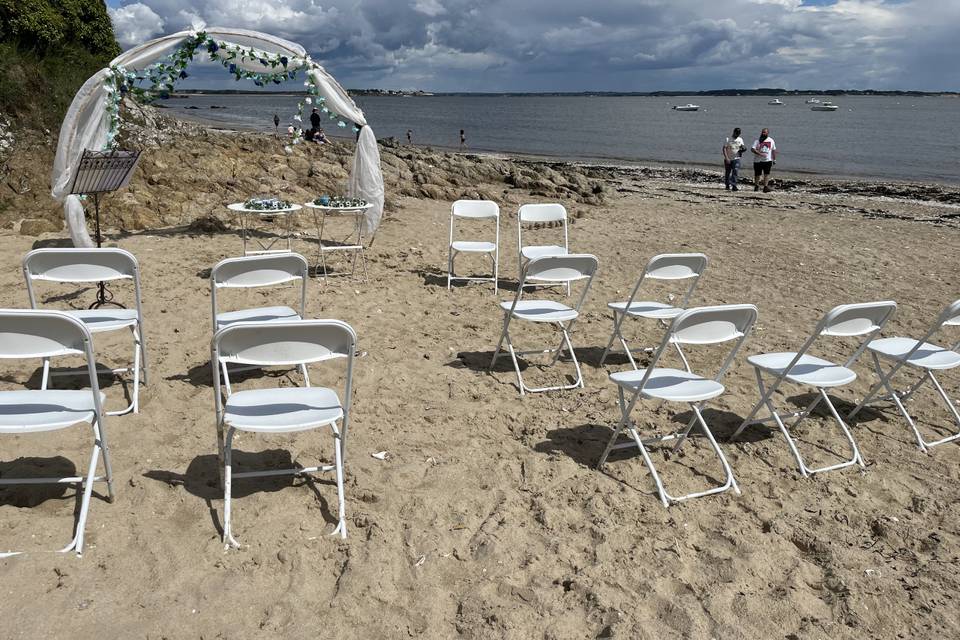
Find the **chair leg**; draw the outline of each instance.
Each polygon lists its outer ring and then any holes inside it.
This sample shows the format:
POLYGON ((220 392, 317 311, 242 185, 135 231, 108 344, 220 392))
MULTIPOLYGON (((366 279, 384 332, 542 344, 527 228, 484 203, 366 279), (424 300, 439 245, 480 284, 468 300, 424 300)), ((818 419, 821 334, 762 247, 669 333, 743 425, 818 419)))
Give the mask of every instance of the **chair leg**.
POLYGON ((132 412, 135 414, 139 414, 139 397, 140 383, 141 361, 141 357, 140 338, 135 325, 132 329, 134 344, 134 360, 132 412))
POLYGON ((597 464, 597 469, 601 471, 621 432, 629 424, 629 416, 633 409, 639 398, 639 393, 635 393, 630 401, 629 406, 625 406, 624 396, 622 387, 618 385, 618 403, 621 410, 621 418, 616 427, 608 443, 597 464))
POLYGON ((347 527, 345 515, 345 505, 343 475, 343 466, 341 442, 342 442, 341 436, 335 424, 331 424, 334 437, 335 468, 338 500, 338 525, 330 535, 340 534, 341 539, 346 539, 347 535, 347 527))
MULTIPOLYGON (((610 352, 615 340, 619 339, 628 357, 633 363, 631 354, 621 333, 621 325, 627 314, 618 313, 615 309, 613 312, 614 327, 610 337, 598 364, 598 366, 602 366, 610 352)), ((633 369, 636 369, 635 364, 633 369)))
POLYGON ((43 358, 43 368, 41 386, 41 390, 47 390, 50 379, 50 358, 43 358))
POLYGON ((498 293, 498 254, 494 253, 495 254, 491 254, 493 264, 494 284, 495 297, 498 293))
POLYGON ((499 340, 490 364, 489 370, 492 370, 495 365, 501 350, 501 347, 506 336, 509 322, 509 311, 505 315, 504 323, 499 340))
POLYGON ((637 431, 634 427, 628 427, 628 433, 634 440, 641 453, 646 465, 649 470, 654 481, 661 501, 664 507, 670 507, 670 499, 664 488, 662 481, 644 444, 637 431))
POLYGON ((240 546, 232 534, 231 519, 231 509, 232 451, 232 441, 235 431, 233 428, 228 428, 226 435, 226 440, 224 449, 224 503, 223 542, 225 551, 230 548, 239 548, 240 546))
POLYGON ((452 247, 448 247, 448 267, 447 282, 447 286, 448 292, 451 288, 451 283, 453 276, 454 260, 454 256, 453 252, 452 247))
POLYGON ((93 427, 96 446, 100 449, 102 457, 108 493, 108 501, 112 504, 115 500, 115 494, 111 460, 105 434, 102 423, 98 418, 94 420, 93 427))
POLYGON ((88 515, 100 449, 99 445, 95 442, 92 450, 87 476, 85 482, 77 489, 82 489, 81 508, 76 527, 75 537, 68 546, 61 550, 61 552, 75 551, 78 557, 82 556, 85 532, 85 527, 88 515))

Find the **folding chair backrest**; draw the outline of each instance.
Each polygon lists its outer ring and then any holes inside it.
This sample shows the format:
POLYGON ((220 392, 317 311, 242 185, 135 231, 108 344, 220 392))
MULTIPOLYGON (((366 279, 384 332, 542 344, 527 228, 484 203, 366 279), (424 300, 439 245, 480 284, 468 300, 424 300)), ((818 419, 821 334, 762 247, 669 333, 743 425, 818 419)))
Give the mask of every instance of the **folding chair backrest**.
POLYGON ((94 398, 94 405, 99 416, 103 415, 92 340, 90 332, 82 322, 63 312, 52 310, 38 310, 0 309, 0 359, 41 359, 65 356, 84 356, 86 360, 89 387, 94 398))
POLYGON ((90 336, 89 332, 80 321, 58 311, 2 309, 0 313, 0 359, 38 359, 86 354, 90 336))
POLYGON ((519 208, 518 217, 519 223, 537 223, 560 222, 566 223, 567 215, 565 208, 561 204, 555 203, 545 203, 543 204, 531 204, 523 205, 519 208))
POLYGON ((337 358, 352 358, 355 350, 356 336, 351 327, 345 323, 334 320, 302 320, 287 322, 276 322, 244 323, 229 326, 217 332, 213 345, 215 358, 221 362, 260 366, 291 366, 314 363, 337 358))
POLYGON ((837 306, 826 314, 819 324, 819 334, 827 336, 846 337, 856 337, 875 332, 882 328, 892 315, 896 308, 896 303, 891 301, 850 304, 837 306))
POLYGON ((752 304, 734 304, 694 308, 686 310, 674 318, 661 343, 646 370, 641 386, 645 385, 661 357, 670 344, 703 345, 713 345, 736 340, 736 344, 731 349, 719 368, 714 380, 719 381, 733 362, 737 354, 749 335, 757 319, 758 309, 752 304))
POLYGON ((942 325, 955 326, 960 325, 960 300, 956 300, 945 308, 940 317, 937 324, 942 325))
POLYGON ((211 285, 215 288, 252 288, 272 286, 300 279, 305 281, 308 273, 308 263, 304 257, 295 253, 283 253, 229 258, 220 261, 211 271, 211 285))
POLYGON ((52 248, 31 250, 24 256, 22 266, 32 308, 36 306, 33 284, 36 280, 60 283, 83 283, 113 281, 124 279, 132 279, 136 288, 138 303, 140 290, 139 267, 137 260, 130 252, 117 248, 52 248))
POLYGON ((81 283, 107 281, 137 277, 138 265, 136 258, 130 253, 120 248, 53 248, 32 250, 23 258, 23 269, 28 280, 42 280, 65 283, 81 283))
POLYGON ((587 254, 566 254, 568 255, 546 256, 532 259, 524 268, 521 278, 521 285, 530 280, 535 280, 539 282, 568 282, 588 278, 592 278, 598 266, 598 261, 595 256, 587 254))
POLYGON ((705 269, 708 261, 707 256, 701 253, 685 253, 681 254, 662 254, 652 257, 645 269, 645 277, 664 280, 676 280, 700 277, 705 269))
POLYGON ((496 203, 486 200, 459 200, 453 203, 451 210, 452 216, 466 218, 499 218, 499 207, 496 203))
POLYGON ((671 343, 705 345, 716 344, 742 338, 750 331, 759 313, 754 305, 741 304, 739 305, 727 305, 693 308, 682 313, 674 319, 668 332, 668 339, 671 343))

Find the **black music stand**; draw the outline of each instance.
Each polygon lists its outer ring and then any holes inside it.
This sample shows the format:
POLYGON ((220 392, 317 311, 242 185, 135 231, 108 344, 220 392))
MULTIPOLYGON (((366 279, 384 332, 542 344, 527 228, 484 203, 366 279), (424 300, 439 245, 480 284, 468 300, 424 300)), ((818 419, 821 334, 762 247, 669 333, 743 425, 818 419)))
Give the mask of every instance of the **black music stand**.
MULTIPOLYGON (((102 247, 102 241, 99 208, 99 198, 100 194, 114 191, 127 185, 132 175, 140 156, 140 152, 123 150, 107 151, 93 151, 88 149, 84 151, 74 177, 71 195, 92 195, 95 209, 95 227, 97 247, 102 247)), ((89 308, 96 308, 106 304, 114 304, 123 307, 107 297, 107 292, 104 282, 99 282, 97 299, 89 308)))

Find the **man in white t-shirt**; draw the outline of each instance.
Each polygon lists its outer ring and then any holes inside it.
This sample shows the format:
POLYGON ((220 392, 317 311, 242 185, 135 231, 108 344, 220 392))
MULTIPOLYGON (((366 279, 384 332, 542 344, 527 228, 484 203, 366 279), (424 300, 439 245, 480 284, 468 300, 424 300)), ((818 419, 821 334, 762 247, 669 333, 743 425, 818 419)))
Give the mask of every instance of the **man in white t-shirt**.
POLYGON ((759 137, 750 148, 754 156, 755 191, 759 191, 761 175, 763 176, 763 192, 771 192, 768 184, 769 176, 777 156, 777 149, 773 138, 769 136, 768 128, 763 128, 759 137))
POLYGON ((734 129, 731 137, 727 137, 724 145, 722 151, 724 162, 724 180, 726 190, 738 191, 738 182, 741 157, 745 149, 745 144, 740 136, 741 132, 740 127, 734 129))

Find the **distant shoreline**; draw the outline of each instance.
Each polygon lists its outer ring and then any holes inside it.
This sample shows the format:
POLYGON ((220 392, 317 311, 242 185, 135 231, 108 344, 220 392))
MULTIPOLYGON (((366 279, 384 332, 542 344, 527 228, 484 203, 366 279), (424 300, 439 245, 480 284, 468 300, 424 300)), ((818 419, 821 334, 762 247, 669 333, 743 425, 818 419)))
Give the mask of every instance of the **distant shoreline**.
MULTIPOLYGON (((407 91, 375 89, 348 89, 348 93, 353 96, 382 97, 596 97, 783 97, 800 97, 817 96, 836 97, 859 96, 902 97, 945 97, 960 98, 960 92, 956 91, 868 90, 837 89, 819 90, 755 89, 737 89, 634 92, 604 91, 554 92, 431 92, 416 90, 407 91)), ((260 91, 225 89, 198 89, 196 90, 180 90, 170 95, 171 99, 196 95, 240 95, 305 96, 306 92, 276 91, 260 91)))

